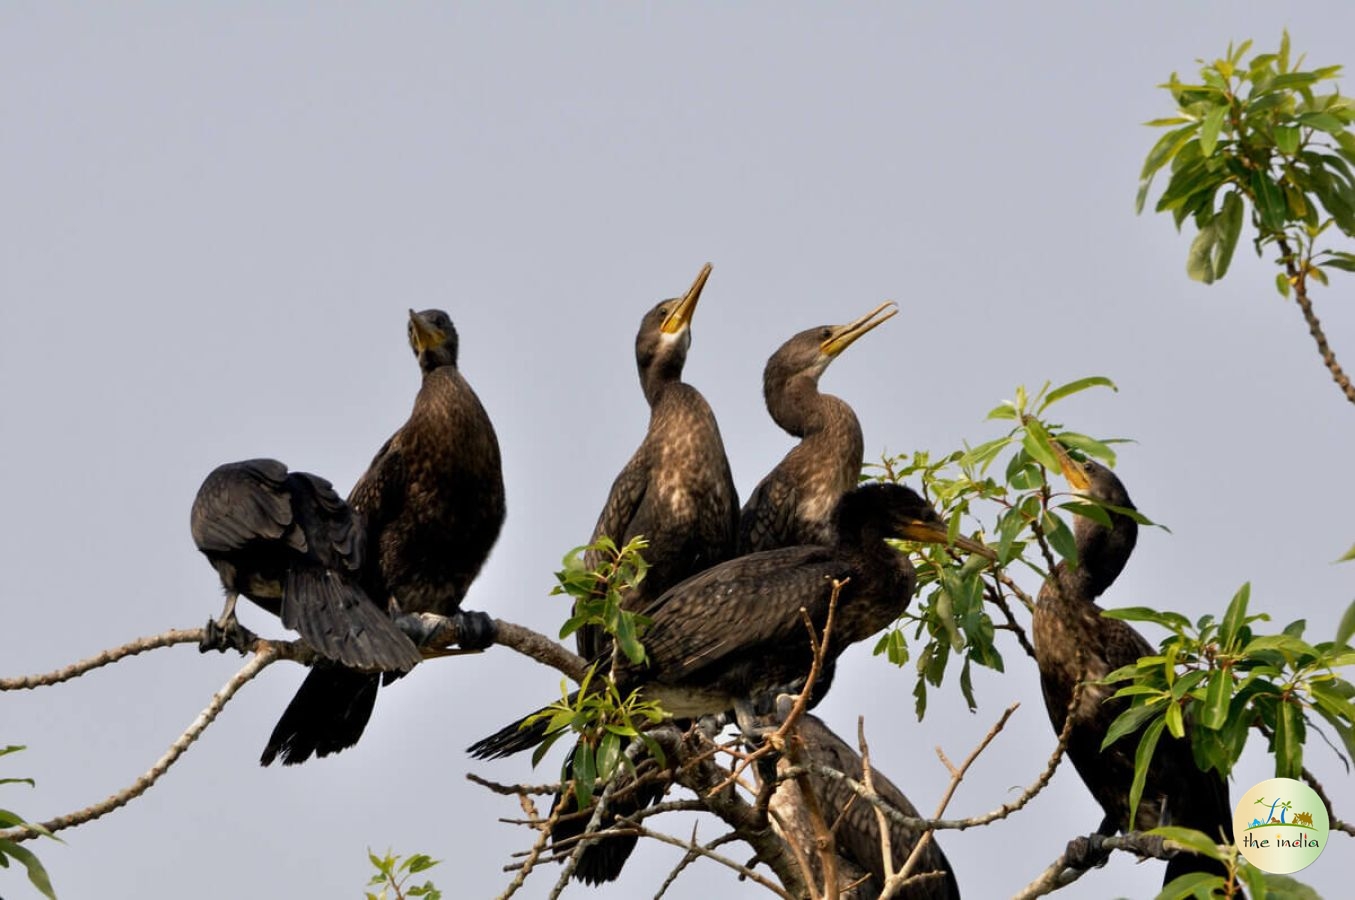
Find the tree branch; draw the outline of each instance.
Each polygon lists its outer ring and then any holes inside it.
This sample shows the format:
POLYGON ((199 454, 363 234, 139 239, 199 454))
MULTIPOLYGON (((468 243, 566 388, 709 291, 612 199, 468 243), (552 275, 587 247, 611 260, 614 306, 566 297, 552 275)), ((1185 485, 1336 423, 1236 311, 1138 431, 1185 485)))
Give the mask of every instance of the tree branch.
POLYGON ((1350 402, 1355 403, 1355 387, 1338 362, 1328 343, 1325 335, 1306 290, 1307 279, 1306 272, 1299 264, 1286 239, 1282 236, 1277 238, 1277 244, 1282 254, 1289 280, 1294 290, 1294 296, 1318 348, 1319 355, 1336 383, 1350 402))
MULTIPOLYGON (((144 793, 167 771, 211 723, 240 688, 270 664, 281 658, 279 647, 269 644, 260 649, 213 697, 211 701, 190 726, 152 767, 129 787, 88 808, 41 823, 42 827, 53 832, 77 826, 98 818, 122 806, 144 793)), ((0 832, 0 840, 21 841, 39 836, 40 832, 24 825, 0 832)))

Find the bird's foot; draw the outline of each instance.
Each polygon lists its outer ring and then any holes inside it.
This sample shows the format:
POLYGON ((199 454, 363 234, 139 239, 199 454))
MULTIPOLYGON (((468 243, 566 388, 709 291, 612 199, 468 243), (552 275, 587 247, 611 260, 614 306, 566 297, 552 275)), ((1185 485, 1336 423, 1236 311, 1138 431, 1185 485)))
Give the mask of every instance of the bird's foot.
POLYGON ((1081 836, 1069 841, 1065 853, 1068 867, 1081 870, 1085 870, 1104 865, 1109 858, 1111 852, 1103 846, 1105 836, 1097 833, 1087 836, 1081 836))
POLYGON ((497 638, 497 632, 493 617, 482 611, 459 610, 454 617, 460 636, 458 643, 463 650, 483 650, 493 645, 497 638))
POLYGON ((715 742, 728 723, 728 713, 720 713, 711 715, 702 716, 696 720, 696 726, 708 740, 715 742))
POLYGON ((200 653, 215 651, 223 653, 231 649, 237 650, 242 656, 253 650, 258 638, 256 634, 242 626, 233 614, 219 620, 211 619, 204 628, 204 636, 199 645, 200 653))

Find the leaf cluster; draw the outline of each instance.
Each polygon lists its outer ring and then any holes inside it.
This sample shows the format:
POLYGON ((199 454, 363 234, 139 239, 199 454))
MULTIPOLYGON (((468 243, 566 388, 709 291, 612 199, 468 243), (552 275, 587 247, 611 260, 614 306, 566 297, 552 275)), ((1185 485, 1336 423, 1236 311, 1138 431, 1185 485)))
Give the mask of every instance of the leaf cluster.
POLYGON ((1315 240, 1333 225, 1348 237, 1355 234, 1355 136, 1348 129, 1355 120, 1355 103, 1335 89, 1321 94, 1317 88, 1339 75, 1340 65, 1302 70, 1303 59, 1291 60, 1289 36, 1285 31, 1278 52, 1257 54, 1243 63, 1252 41, 1229 47, 1223 58, 1201 63, 1199 82, 1183 83, 1175 73, 1162 87, 1169 91, 1178 108, 1176 115, 1147 122, 1149 126, 1168 129, 1152 147, 1142 168, 1136 208, 1141 212, 1156 175, 1166 167, 1171 176, 1154 209, 1172 214, 1178 230, 1189 217, 1199 231, 1188 252, 1187 271, 1190 277, 1208 284, 1226 275, 1240 235, 1246 210, 1250 210, 1258 256, 1267 244, 1278 243, 1285 271, 1277 275, 1277 287, 1284 296, 1300 278, 1327 283, 1326 267, 1355 272, 1355 254, 1333 250, 1316 251, 1315 240))
POLYGON ((375 870, 368 883, 369 887, 378 886, 382 889, 379 894, 369 891, 365 892, 365 900, 405 900, 405 898, 422 897, 428 900, 441 900, 443 893, 429 880, 420 885, 407 885, 410 878, 441 863, 424 854, 415 854, 403 858, 389 851, 383 856, 378 856, 368 849, 369 859, 375 870))
POLYGON ((939 687, 952 656, 962 660, 958 684, 971 710, 977 707, 972 685, 972 664, 1003 672, 1005 663, 996 642, 998 630, 1015 630, 1007 600, 1014 595, 1029 608, 1032 602, 1005 573, 1019 564, 1043 579, 1057 557, 1076 565, 1077 552, 1068 514, 1083 515, 1109 525, 1109 511, 1119 511, 1151 524, 1136 511, 1118 510, 1080 496, 1068 496, 1055 490, 1049 476, 1068 456, 1097 458, 1113 466, 1115 440, 1098 440, 1048 420, 1048 411, 1057 402, 1094 387, 1116 388, 1109 379, 1095 375, 1055 387, 1047 383, 1033 394, 1023 387, 987 415, 989 420, 1013 423, 1005 435, 937 457, 925 452, 887 458, 871 466, 880 480, 920 479, 922 492, 945 519, 951 539, 962 535, 995 541, 996 567, 976 555, 964 560, 949 548, 931 545, 910 546, 917 565, 920 597, 897 627, 882 635, 874 651, 900 666, 911 658, 905 628, 913 625, 913 641, 923 641, 916 660, 915 706, 919 720, 925 715, 928 685, 939 687), (996 606, 1008 622, 1000 627, 992 618, 996 606))
POLYGON ((641 740, 656 759, 663 760, 662 750, 644 734, 643 726, 660 723, 666 714, 655 701, 646 701, 635 691, 623 696, 616 686, 615 667, 621 653, 633 664, 644 664, 646 657, 641 638, 650 618, 623 608, 623 598, 638 587, 649 568, 642 554, 648 541, 638 536, 621 548, 606 535, 591 545, 576 548, 565 556, 563 569, 556 573, 558 583, 551 593, 568 595, 574 599, 573 613, 560 630, 562 640, 584 626, 600 628, 612 638, 611 667, 602 669, 603 660, 594 660, 576 693, 562 683, 562 699, 528 718, 527 723, 546 721, 546 737, 533 754, 534 766, 564 734, 578 735, 573 755, 566 760, 564 781, 573 778, 573 790, 581 809, 588 805, 598 784, 604 784, 623 768, 633 771, 634 765, 624 751, 632 740, 641 740))
MULTIPOLYGON (((1142 729, 1129 808, 1137 809, 1149 763, 1163 729, 1178 738, 1189 736, 1196 766, 1227 777, 1243 750, 1254 726, 1268 735, 1277 777, 1301 778, 1308 729, 1323 721, 1338 734, 1347 760, 1355 755, 1355 686, 1338 674, 1338 669, 1355 663, 1355 651, 1349 647, 1349 630, 1344 625, 1334 640, 1313 644, 1304 640, 1305 620, 1296 620, 1276 634, 1259 633, 1253 626, 1270 618, 1264 614, 1249 614, 1250 584, 1245 584, 1235 593, 1221 621, 1208 614, 1193 623, 1179 613, 1139 607, 1105 611, 1106 617, 1156 623, 1170 632, 1157 653, 1108 674, 1102 683, 1123 685, 1114 696, 1131 700, 1129 708, 1118 717, 1106 734, 1103 747, 1142 729)), ((1348 612, 1343 622, 1355 622, 1355 613, 1348 612)))
MULTIPOLYGON (((9 868, 11 859, 24 866, 30 883, 49 900, 56 900, 56 896, 46 869, 33 852, 13 841, 0 839, 0 868, 9 868)), ((0 807, 0 829, 22 826, 33 830, 47 837, 58 840, 49 830, 37 824, 28 822, 19 814, 0 807)), ((0 785, 13 784, 35 784, 30 778, 0 778, 0 785)), ((23 750, 24 746, 10 745, 0 748, 0 757, 23 750)))
POLYGON ((1155 900, 1186 900, 1190 898, 1232 897, 1237 895, 1235 888, 1240 885, 1248 891, 1250 896, 1270 900, 1320 900, 1319 895, 1311 888, 1286 875, 1269 874, 1257 868, 1240 855, 1236 846, 1221 846, 1203 832, 1177 826, 1162 826, 1146 833, 1181 844, 1190 851, 1217 861, 1224 866, 1228 876, 1207 872, 1189 872, 1174 879, 1163 887, 1155 900))

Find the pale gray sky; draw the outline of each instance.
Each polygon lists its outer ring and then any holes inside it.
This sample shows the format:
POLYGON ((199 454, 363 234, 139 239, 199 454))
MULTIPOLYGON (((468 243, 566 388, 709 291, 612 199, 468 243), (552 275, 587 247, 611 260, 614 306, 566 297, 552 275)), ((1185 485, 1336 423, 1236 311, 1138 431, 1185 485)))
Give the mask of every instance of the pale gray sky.
MULTIPOLYGON (((552 633, 565 607, 547 594, 562 553, 586 539, 611 480, 642 436, 647 412, 634 374, 632 335, 645 308, 684 289, 705 260, 715 267, 698 315, 687 373, 717 413, 743 496, 790 446, 762 409, 759 375, 767 356, 789 334, 897 299, 902 313, 839 360, 822 381, 859 411, 870 456, 996 436, 983 414, 1016 386, 1102 373, 1122 388, 1066 402, 1061 419, 1095 436, 1132 436, 1118 468, 1139 506, 1173 532, 1150 531, 1105 603, 1219 611, 1243 580, 1279 624, 1305 616, 1315 639, 1331 636, 1355 569, 1330 565, 1352 543, 1354 413, 1327 378, 1297 311, 1274 294, 1271 265, 1242 248, 1227 280, 1208 289, 1185 279, 1186 244, 1165 218, 1133 216, 1137 171, 1155 135, 1139 124, 1171 109, 1157 83, 1248 35, 1272 47, 1286 24, 1313 64, 1354 63, 1348 3, 1123 4, 585 5, 102 5, 11 3, 0 9, 0 497, 0 569, 5 575, 0 675, 45 671, 138 635, 200 625, 220 608, 219 583, 188 537, 188 508, 201 477, 222 461, 269 454, 348 488, 407 413, 419 378, 404 337, 406 307, 446 307, 462 334, 462 367, 492 415, 504 450, 509 520, 467 605, 552 633)), ((38 847, 62 897, 358 897, 368 873, 365 848, 427 852, 445 861, 432 873, 450 897, 492 897, 528 833, 496 822, 518 808, 465 782, 468 768, 501 780, 548 780, 521 759, 470 766, 465 745, 556 694, 559 677, 505 650, 431 663, 383 694, 361 745, 337 757, 286 770, 256 766, 263 740, 304 673, 281 663, 246 688, 163 782, 123 810, 38 847)), ((37 789, 6 788, 1 804, 41 819, 85 805, 129 784, 182 731, 241 661, 180 648, 133 660, 66 685, 4 698, 0 741, 29 744, 0 774, 36 776, 37 789)), ((1012 700, 1024 704, 953 801, 956 816, 988 811, 1036 776, 1054 745, 1032 662, 1008 647, 1009 675, 978 678, 982 709, 973 716, 946 690, 920 725, 912 714, 912 675, 854 651, 820 712, 843 734, 864 714, 878 765, 927 811, 945 783, 932 746, 962 757, 1012 700)), ((1028 882, 1101 813, 1069 767, 1025 812, 1002 824, 941 837, 967 897, 1002 897, 1028 882)), ((1163 867, 1119 857, 1060 897, 1153 896, 1163 867)), ((1355 368, 1354 282, 1338 273, 1316 301, 1336 350, 1355 368)), ((636 857, 622 882, 598 897, 651 896, 679 853, 657 846, 636 857)), ((712 865, 696 865, 671 897, 756 896, 712 865)), ((1353 783, 1319 739, 1308 756, 1345 817, 1355 816, 1353 783)), ((1351 874, 1346 840, 1301 876, 1337 897, 1351 874)), ((1233 794, 1272 773, 1258 743, 1247 756, 1233 794)), ((9 900, 30 890, 11 869, 0 880, 9 900)), ((552 868, 534 876, 523 896, 544 896, 552 868)), ((279 633, 251 606, 245 623, 279 633)))

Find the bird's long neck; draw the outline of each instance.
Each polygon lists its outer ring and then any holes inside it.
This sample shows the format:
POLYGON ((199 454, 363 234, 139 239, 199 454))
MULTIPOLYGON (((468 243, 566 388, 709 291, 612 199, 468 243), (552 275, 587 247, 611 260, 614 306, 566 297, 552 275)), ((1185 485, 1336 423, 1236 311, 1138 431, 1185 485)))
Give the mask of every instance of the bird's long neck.
POLYGON ((637 360, 642 389, 646 400, 652 408, 657 405, 665 390, 671 385, 680 383, 686 356, 685 348, 674 342, 670 344, 662 344, 651 358, 637 360))
POLYGON ((782 429, 794 436, 801 438, 820 433, 847 436, 854 434, 859 442, 860 425, 850 406, 836 396, 821 393, 818 386, 818 374, 796 374, 779 385, 771 386, 765 393, 767 408, 773 419, 782 429))
POLYGON ((1074 527, 1075 541, 1078 552, 1078 564, 1071 567, 1066 560, 1055 566, 1052 581, 1056 579, 1064 602, 1089 602, 1103 594, 1122 572, 1135 546, 1138 532, 1138 523, 1128 516, 1118 513, 1110 513, 1111 528, 1089 518, 1077 516, 1074 527))

